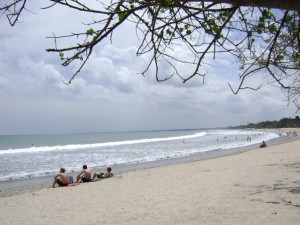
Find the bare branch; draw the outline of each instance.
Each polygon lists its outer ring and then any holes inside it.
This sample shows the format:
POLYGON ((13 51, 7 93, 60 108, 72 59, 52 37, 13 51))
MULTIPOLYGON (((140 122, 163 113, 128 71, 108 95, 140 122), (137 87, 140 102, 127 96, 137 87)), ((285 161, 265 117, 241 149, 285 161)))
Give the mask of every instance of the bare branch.
MULTIPOLYGON (((268 72, 269 84, 276 85, 287 92, 288 100, 294 103, 299 100, 300 92, 300 80, 299 76, 300 68, 300 1, 290 0, 281 1, 275 0, 262 1, 258 0, 249 1, 239 0, 204 0, 200 1, 178 0, 169 1, 135 0, 88 1, 76 0, 49 0, 50 5, 41 9, 45 10, 57 6, 64 7, 87 14, 96 15, 95 19, 85 23, 88 29, 61 36, 53 34, 52 38, 54 42, 54 48, 48 48, 47 52, 57 52, 61 58, 63 66, 67 66, 74 62, 80 62, 79 67, 66 84, 70 84, 82 69, 90 57, 95 47, 99 45, 108 37, 112 43, 113 34, 125 21, 136 24, 135 30, 140 42, 137 49, 137 56, 145 55, 149 57, 145 70, 140 73, 144 76, 154 70, 156 81, 165 81, 177 75, 185 83, 195 77, 204 77, 208 72, 203 72, 203 65, 211 64, 209 60, 218 58, 220 54, 235 57, 239 63, 241 72, 236 72, 240 79, 240 83, 236 91, 229 83, 230 90, 235 94, 244 89, 258 90, 261 86, 253 88, 246 85, 246 79, 262 72, 268 72), (184 71, 180 69, 179 65, 185 65, 188 69, 184 71), (62 40, 68 40, 67 45, 60 45, 62 40), (276 13, 268 8, 280 8, 276 13), (183 48, 187 52, 183 55, 179 54, 183 48)), ((18 22, 21 14, 26 8, 27 0, 11 0, 10 3, 0 4, 0 11, 7 16, 9 23, 13 26, 18 22)))

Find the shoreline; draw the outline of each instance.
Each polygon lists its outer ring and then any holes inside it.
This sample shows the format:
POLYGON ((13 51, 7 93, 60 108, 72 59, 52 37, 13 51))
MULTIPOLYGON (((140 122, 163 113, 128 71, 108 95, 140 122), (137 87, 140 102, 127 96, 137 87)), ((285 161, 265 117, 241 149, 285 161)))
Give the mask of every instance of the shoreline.
MULTIPOLYGON (((254 150, 259 148, 259 144, 252 144, 250 145, 236 148, 226 149, 218 149, 211 151, 192 154, 184 157, 163 159, 149 162, 143 162, 128 164, 122 164, 113 166, 113 171, 115 175, 121 175, 125 173, 129 173, 135 171, 145 170, 153 168, 157 168, 171 165, 175 165, 206 160, 242 153, 247 151, 254 150)), ((38 190, 51 187, 53 180, 53 174, 48 176, 36 177, 33 178, 21 179, 10 181, 6 181, 0 182, 0 198, 5 197, 26 193, 28 192, 31 193, 38 190)), ((268 130, 275 133, 284 132, 288 135, 269 140, 267 144, 270 146, 281 144, 292 141, 296 139, 300 138, 298 135, 300 131, 296 128, 291 129, 287 128, 283 128, 279 129, 274 129, 268 130)), ((92 169, 92 173, 102 171, 106 169, 104 168, 96 167, 92 169)), ((74 177, 80 172, 78 171, 68 172, 68 174, 74 177)))
POLYGON ((298 225, 300 220, 300 137, 295 137, 270 144, 265 148, 256 148, 250 151, 236 152, 230 155, 203 160, 156 167, 119 174, 111 178, 67 188, 47 188, 1 198, 0 205, 0 224, 11 225, 30 225, 34 224, 51 225, 55 223, 62 223, 66 225, 79 225, 83 224, 92 225, 98 224, 109 225, 119 224, 130 225, 151 225, 155 224, 172 225, 218 225, 251 225, 255 224, 290 225, 298 225))

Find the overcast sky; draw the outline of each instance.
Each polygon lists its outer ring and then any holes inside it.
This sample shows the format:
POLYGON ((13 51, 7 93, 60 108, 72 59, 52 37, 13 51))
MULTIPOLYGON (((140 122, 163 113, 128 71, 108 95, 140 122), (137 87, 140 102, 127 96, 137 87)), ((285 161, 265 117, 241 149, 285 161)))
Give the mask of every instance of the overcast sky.
MULTIPOLYGON (((61 77, 66 80, 72 76, 76 67, 72 66, 65 68, 61 66, 58 54, 45 52, 45 49, 54 47, 54 41, 46 38, 52 34, 62 35, 81 30, 83 26, 80 22, 83 18, 72 11, 59 7, 48 10, 38 10, 44 4, 32 0, 35 4, 33 10, 36 14, 25 12, 20 19, 21 23, 11 28, 4 14, 0 16, 0 101, 1 105, 0 116, 0 134, 36 134, 111 131, 123 131, 198 128, 210 128, 244 124, 251 122, 259 122, 267 120, 278 120, 284 117, 294 117, 296 109, 292 104, 288 106, 283 92, 265 83, 260 91, 243 91, 236 95, 232 93, 227 83, 229 82, 236 87, 238 82, 236 62, 231 59, 220 57, 204 69, 208 72, 204 85, 198 77, 184 84, 177 78, 164 82, 157 83, 153 74, 149 73, 145 78, 138 73, 145 69, 147 60, 146 56, 136 57, 137 46, 134 27, 122 27, 120 31, 115 33, 113 45, 107 42, 95 48, 92 57, 82 71, 70 85, 66 86, 61 81, 61 77)), ((184 54, 184 50, 177 53, 184 54)))

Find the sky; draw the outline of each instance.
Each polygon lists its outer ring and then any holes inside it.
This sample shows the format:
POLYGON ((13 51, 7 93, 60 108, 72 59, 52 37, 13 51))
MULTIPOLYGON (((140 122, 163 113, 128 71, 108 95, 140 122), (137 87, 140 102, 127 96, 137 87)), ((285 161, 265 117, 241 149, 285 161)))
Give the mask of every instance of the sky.
MULTIPOLYGON (((39 8, 47 6, 46 1, 29 1, 31 12, 27 11, 23 13, 18 24, 11 28, 4 14, 0 16, 0 118, 0 135, 69 133, 90 132, 155 130, 211 128, 241 125, 269 120, 278 120, 285 117, 295 117, 296 108, 291 104, 287 103, 285 94, 278 89, 265 83, 259 91, 245 90, 236 95, 231 92, 228 83, 235 87, 239 84, 236 60, 224 57, 220 57, 206 65, 204 70, 208 72, 204 85, 201 78, 195 78, 184 84, 176 77, 164 82, 156 82, 154 73, 149 73, 144 77, 139 74, 145 69, 148 61, 148 56, 135 57, 138 45, 134 27, 127 24, 114 33, 113 44, 106 41, 95 49, 90 59, 84 68, 74 80, 71 85, 65 85, 60 79, 67 81, 74 73, 76 66, 63 67, 57 53, 47 53, 45 49, 54 47, 54 41, 46 37, 53 34, 62 35, 77 31, 83 31, 88 29, 81 22, 92 18, 75 12, 63 7, 56 7, 45 11, 39 8)), ((254 77, 250 82, 257 82, 260 78, 254 77)), ((182 48, 177 54, 186 54, 182 48)), ((190 70, 187 65, 182 70, 190 70)))

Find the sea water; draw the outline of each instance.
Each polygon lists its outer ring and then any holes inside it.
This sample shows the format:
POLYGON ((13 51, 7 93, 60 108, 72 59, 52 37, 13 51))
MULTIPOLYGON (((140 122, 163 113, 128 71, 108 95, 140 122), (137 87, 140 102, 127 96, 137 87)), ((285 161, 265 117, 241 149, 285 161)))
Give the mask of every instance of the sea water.
POLYGON ((203 129, 201 130, 185 130, 163 131, 131 132, 124 132, 73 134, 51 135, 26 135, 0 136, 0 181, 3 181, 45 176, 54 174, 58 172, 59 168, 64 167, 68 171, 79 171, 85 163, 90 168, 131 164, 145 162, 150 162, 164 159, 185 157, 197 153, 201 153, 219 150, 219 151, 256 144, 276 138, 284 134, 249 130, 203 129))

